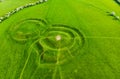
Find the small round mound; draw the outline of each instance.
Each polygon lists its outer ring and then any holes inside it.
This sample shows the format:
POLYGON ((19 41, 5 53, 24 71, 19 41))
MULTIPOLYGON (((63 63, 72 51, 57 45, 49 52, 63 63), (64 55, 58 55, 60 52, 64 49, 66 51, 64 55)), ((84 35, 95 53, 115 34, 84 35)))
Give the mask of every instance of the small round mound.
POLYGON ((43 31, 43 30, 46 25, 44 24, 46 24, 43 20, 39 19, 28 19, 21 21, 17 23, 14 25, 13 24, 9 31, 10 33, 11 38, 18 42, 27 42, 25 41, 30 40, 37 39, 43 31))

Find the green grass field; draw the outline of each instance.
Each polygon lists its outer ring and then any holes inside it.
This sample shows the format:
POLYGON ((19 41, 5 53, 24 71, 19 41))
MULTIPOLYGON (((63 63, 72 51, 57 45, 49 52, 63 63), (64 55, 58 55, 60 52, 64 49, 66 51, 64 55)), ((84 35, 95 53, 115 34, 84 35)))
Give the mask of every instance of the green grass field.
MULTIPOLYGON (((3 20, 1 20, 0 25, 0 79, 120 79, 120 21, 120 5, 113 0, 47 0, 49 1, 44 1, 36 5, 30 6, 32 7, 27 7, 21 10, 16 12, 3 20), (114 12, 116 14, 110 14, 114 12)), ((0 17, 6 16, 6 13, 16 10, 16 8, 23 6, 30 3, 35 3, 39 0, 4 0, 0 2, 0 17)))

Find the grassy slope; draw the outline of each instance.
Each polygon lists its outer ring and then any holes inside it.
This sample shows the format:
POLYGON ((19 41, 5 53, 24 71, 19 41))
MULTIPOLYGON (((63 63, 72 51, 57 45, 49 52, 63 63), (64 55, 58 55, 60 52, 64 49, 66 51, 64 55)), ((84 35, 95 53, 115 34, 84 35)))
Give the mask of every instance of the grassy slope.
MULTIPOLYGON (((49 0, 47 3, 29 8, 19 12, 12 16, 8 19, 2 23, 0 25, 1 29, 0 30, 1 37, 0 35, 0 45, 1 43, 0 52, 0 79, 17 79, 21 73, 22 68, 23 70, 24 64, 26 59, 28 59, 28 55, 23 53, 25 52, 21 49, 25 49, 26 45, 12 44, 14 43, 9 40, 9 42, 3 34, 8 27, 12 25, 10 24, 16 23, 26 18, 41 18, 46 20, 51 24, 64 24, 75 27, 82 31, 82 32, 85 36, 86 40, 86 46, 83 52, 86 53, 82 56, 77 56, 74 61, 69 64, 67 63, 61 66, 60 71, 61 72, 58 72, 59 68, 56 72, 54 69, 48 70, 50 69, 42 69, 37 68, 37 65, 32 65, 35 64, 34 60, 39 57, 33 54, 30 55, 30 60, 29 60, 24 72, 23 73, 24 79, 30 79, 30 77, 33 79, 38 79, 38 77, 42 75, 42 79, 49 79, 53 78, 58 79, 59 78, 64 79, 70 78, 73 79, 78 79, 76 78, 83 79, 118 79, 120 78, 119 71, 120 73, 119 62, 120 62, 119 57, 120 56, 119 52, 119 47, 120 39, 119 41, 120 33, 120 22, 115 20, 113 20, 113 17, 108 15, 106 12, 111 11, 115 11, 120 16, 120 12, 119 8, 120 8, 114 1, 106 0, 103 1, 99 0, 90 0, 92 1, 79 0, 73 1, 75 0, 67 0, 63 1, 59 0, 49 0), (56 78, 56 73, 58 74, 56 78)), ((1 15, 5 14, 9 9, 10 10, 19 5, 16 5, 11 8, 7 9, 1 13, 0 14, 1 15)), ((22 6, 22 3, 18 4, 22 6)), ((0 8, 1 11, 3 9, 1 8, 0 8)))
POLYGON ((14 0, 10 1, 12 0, 5 0, 2 2, 0 2, 0 12, 1 10, 0 16, 1 16, 10 11, 18 7, 26 4, 29 3, 37 1, 38 0, 24 0, 26 1, 22 0, 16 0, 18 1, 14 0))

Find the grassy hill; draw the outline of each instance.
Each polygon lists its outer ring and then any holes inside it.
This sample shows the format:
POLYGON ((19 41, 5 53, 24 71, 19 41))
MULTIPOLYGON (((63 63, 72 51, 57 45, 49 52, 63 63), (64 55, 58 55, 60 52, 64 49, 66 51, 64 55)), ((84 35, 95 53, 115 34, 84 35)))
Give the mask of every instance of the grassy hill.
POLYGON ((4 0, 0 2, 0 17, 3 17, 4 19, 0 18, 1 19, 0 26, 0 79, 119 79, 120 77, 120 49, 119 51, 120 45, 120 5, 113 0, 74 0, 45 0, 41 1, 35 0, 4 0))

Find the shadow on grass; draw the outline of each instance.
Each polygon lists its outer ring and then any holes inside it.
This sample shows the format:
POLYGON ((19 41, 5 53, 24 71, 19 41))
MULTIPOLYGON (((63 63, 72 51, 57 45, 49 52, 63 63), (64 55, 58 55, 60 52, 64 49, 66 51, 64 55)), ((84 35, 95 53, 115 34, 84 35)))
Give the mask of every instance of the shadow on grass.
POLYGON ((120 0, 113 0, 119 5, 120 5, 120 0))

